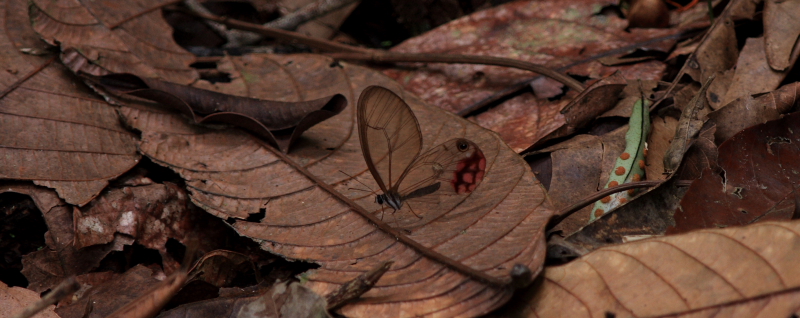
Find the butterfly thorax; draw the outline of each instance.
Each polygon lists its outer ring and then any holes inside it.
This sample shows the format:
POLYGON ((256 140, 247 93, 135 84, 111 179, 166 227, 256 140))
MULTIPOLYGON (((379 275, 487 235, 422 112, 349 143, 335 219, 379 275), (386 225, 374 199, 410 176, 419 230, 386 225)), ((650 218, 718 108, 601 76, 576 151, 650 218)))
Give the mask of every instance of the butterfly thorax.
POLYGON ((400 210, 403 205, 403 199, 399 193, 391 191, 381 194, 376 196, 375 201, 376 203, 381 205, 386 204, 395 210, 400 210))

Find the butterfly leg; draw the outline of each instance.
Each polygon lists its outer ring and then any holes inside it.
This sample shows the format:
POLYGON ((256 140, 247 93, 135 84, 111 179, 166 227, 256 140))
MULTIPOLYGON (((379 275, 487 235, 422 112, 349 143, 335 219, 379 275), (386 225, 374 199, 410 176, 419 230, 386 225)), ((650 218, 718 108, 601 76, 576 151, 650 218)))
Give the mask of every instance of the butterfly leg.
POLYGON ((422 219, 422 217, 415 213, 415 212, 411 206, 409 202, 406 202, 406 204, 413 215, 420 219, 422 219))

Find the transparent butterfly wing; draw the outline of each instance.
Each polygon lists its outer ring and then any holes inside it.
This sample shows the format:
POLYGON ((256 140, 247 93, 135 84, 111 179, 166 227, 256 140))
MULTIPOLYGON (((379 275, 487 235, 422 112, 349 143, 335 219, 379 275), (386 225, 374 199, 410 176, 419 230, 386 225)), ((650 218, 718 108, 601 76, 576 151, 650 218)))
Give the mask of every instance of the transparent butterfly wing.
POLYGON ((401 177, 421 151, 422 139, 418 122, 410 108, 401 98, 391 91, 385 88, 377 86, 370 86, 363 91, 358 101, 358 129, 362 151, 370 171, 381 189, 385 193, 396 187, 401 177))
POLYGON ((485 171, 485 157, 477 145, 470 141, 462 138, 455 138, 431 148, 414 161, 400 181, 399 192, 402 196, 407 197, 416 190, 437 182, 441 183, 437 192, 444 194, 467 194, 473 192, 483 178, 485 171))
POLYGON ((412 214, 404 213, 396 214, 397 220, 404 219, 409 223, 403 227, 419 221, 428 221, 438 216, 448 212, 463 201, 471 193, 475 190, 485 176, 486 160, 484 155, 477 145, 470 141, 462 138, 455 138, 434 147, 422 154, 414 161, 400 181, 399 188, 399 193, 405 200, 405 205, 402 210, 413 210, 412 214))

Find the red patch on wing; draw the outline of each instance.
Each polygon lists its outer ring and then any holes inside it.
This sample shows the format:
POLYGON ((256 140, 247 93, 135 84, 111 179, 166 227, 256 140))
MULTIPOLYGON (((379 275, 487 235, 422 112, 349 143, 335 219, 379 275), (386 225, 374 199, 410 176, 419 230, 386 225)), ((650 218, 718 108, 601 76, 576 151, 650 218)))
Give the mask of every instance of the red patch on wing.
POLYGON ((484 177, 486 165, 486 160, 481 150, 475 149, 473 155, 458 162, 453 178, 451 182, 456 193, 461 194, 472 193, 484 177))

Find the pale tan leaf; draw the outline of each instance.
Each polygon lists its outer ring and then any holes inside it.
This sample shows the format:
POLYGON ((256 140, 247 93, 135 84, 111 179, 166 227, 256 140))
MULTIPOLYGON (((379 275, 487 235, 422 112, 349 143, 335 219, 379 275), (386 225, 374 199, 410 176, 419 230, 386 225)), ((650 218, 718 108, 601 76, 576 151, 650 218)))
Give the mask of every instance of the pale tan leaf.
POLYGON ((800 267, 796 266, 800 259, 800 221, 788 222, 766 222, 744 227, 697 231, 681 235, 656 238, 598 249, 564 266, 546 268, 542 282, 527 290, 519 306, 500 313, 503 317, 601 317, 612 314, 616 317, 788 317, 800 310, 800 267))

